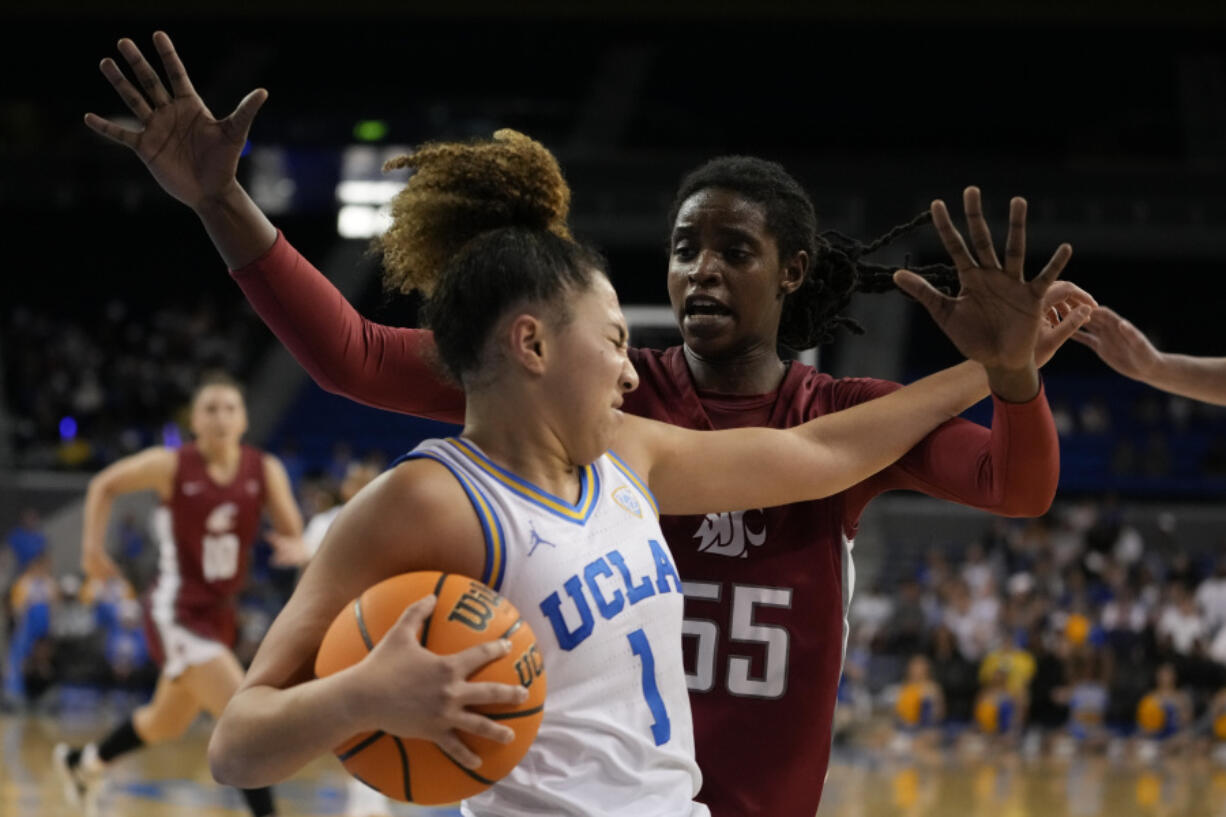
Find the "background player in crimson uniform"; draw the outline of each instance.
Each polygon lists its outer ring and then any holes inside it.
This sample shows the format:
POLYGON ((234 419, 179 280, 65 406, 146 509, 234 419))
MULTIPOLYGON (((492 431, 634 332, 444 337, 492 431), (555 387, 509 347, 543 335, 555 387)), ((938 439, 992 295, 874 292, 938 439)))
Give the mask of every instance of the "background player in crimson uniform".
MULTIPOLYGON (((705 782, 700 798, 717 814, 813 815, 828 762, 835 695, 842 657, 845 611, 852 590, 849 545, 865 503, 885 489, 913 489, 1010 516, 1044 513, 1055 491, 1059 458, 1051 415, 1037 383, 996 382, 993 429, 955 420, 938 429, 897 464, 847 492, 823 501, 723 516, 662 520, 690 594, 695 735, 705 782)), ((689 427, 790 426, 894 390, 897 384, 865 379, 835 379, 777 356, 779 340, 819 342, 834 328, 864 266, 820 243, 809 198, 779 166, 750 159, 750 165, 708 184, 688 185, 679 198, 677 224, 688 218, 685 247, 674 244, 668 285, 686 345, 665 351, 630 350, 643 385, 627 397, 626 410, 689 427), (811 283, 820 269, 825 287, 811 283)), ((141 96, 110 59, 101 68, 144 128, 133 132, 89 114, 86 125, 135 151, 167 192, 194 209, 256 310, 322 386, 371 405, 454 422, 463 420, 463 395, 435 371, 431 333, 370 324, 358 315, 329 283, 284 240, 236 182, 238 156, 266 91, 252 91, 227 118, 214 119, 191 85, 168 37, 153 37, 174 91, 168 92, 131 41, 119 45, 149 97, 141 96)), ((969 298, 986 279, 982 272, 1004 270, 1019 278, 1024 254, 1024 202, 1015 199, 1002 269, 973 188, 965 196, 975 261, 938 201, 932 213, 969 298)), ((1087 295, 1054 288, 1060 318, 1041 341, 1044 360, 1088 317, 1087 295)), ((940 321, 946 301, 914 279, 908 287, 940 321)), ((981 367, 963 363, 964 376, 990 391, 981 367)), ((1051 265, 1064 266, 1069 249, 1061 247, 1051 265)))
MULTIPOLYGON (((82 542, 83 567, 94 578, 119 574, 104 548, 110 507, 116 496, 139 491, 156 491, 161 501, 154 521, 159 547, 159 575, 146 600, 146 624, 151 650, 162 669, 153 698, 100 742, 78 749, 57 745, 54 758, 65 784, 66 796, 92 810, 99 794, 104 766, 120 755, 139 747, 178 738, 204 709, 217 718, 242 681, 243 669, 231 651, 236 635, 236 597, 246 579, 250 554, 259 534, 262 512, 266 510, 278 535, 300 537, 303 524, 284 468, 277 458, 239 442, 248 425, 242 393, 234 380, 217 374, 205 380, 192 400, 191 424, 195 440, 177 449, 157 446, 114 463, 92 478, 86 496, 82 542)), ((271 789, 244 790, 245 799, 256 817, 274 813, 271 789)))

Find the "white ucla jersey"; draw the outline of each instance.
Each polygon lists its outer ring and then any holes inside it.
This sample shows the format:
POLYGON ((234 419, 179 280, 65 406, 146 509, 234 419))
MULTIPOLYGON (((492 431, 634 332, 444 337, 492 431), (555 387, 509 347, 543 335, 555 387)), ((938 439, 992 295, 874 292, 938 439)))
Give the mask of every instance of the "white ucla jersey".
POLYGON ((492 462, 469 440, 428 440, 406 456, 427 457, 445 465, 464 487, 482 524, 486 539, 486 565, 481 580, 509 599, 533 629, 544 659, 549 684, 543 720, 533 745, 518 766, 494 787, 462 804, 465 816, 573 815, 696 816, 710 813, 694 800, 702 781, 695 759, 691 716, 681 651, 683 610, 682 584, 660 529, 655 499, 635 474, 611 452, 581 470, 581 494, 574 504, 544 492, 492 462))

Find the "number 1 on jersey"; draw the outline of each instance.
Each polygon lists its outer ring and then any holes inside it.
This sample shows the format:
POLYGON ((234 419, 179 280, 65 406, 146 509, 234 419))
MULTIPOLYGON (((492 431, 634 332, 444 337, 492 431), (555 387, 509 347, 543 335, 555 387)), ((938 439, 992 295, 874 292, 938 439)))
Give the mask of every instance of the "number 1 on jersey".
POLYGON ((671 736, 671 726, 668 714, 658 689, 655 676, 654 656, 644 631, 641 628, 627 634, 633 652, 641 661, 643 691, 649 709, 654 719, 651 728, 654 741, 657 746, 667 743, 671 736))

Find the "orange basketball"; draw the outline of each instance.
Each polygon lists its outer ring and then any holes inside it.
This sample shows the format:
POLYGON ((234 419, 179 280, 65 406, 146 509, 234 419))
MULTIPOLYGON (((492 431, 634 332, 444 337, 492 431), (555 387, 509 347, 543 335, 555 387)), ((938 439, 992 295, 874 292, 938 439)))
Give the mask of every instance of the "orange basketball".
POLYGON ((488 664, 469 677, 474 682, 520 683, 529 690, 529 697, 521 704, 472 707, 515 730, 515 740, 504 745, 460 731, 461 738, 483 760, 478 770, 468 770, 453 760, 431 741, 403 738, 378 731, 356 735, 333 750, 351 775, 391 798, 426 805, 455 802, 483 791, 514 768, 532 744, 543 717, 546 681, 542 659, 532 630, 509 601, 479 581, 461 575, 426 571, 401 574, 376 584, 340 612, 327 631, 316 658, 315 671, 318 677, 328 676, 360 661, 379 641, 410 604, 433 593, 438 597, 436 608, 421 628, 422 645, 438 654, 452 654, 493 639, 506 638, 513 644, 509 654, 488 664))

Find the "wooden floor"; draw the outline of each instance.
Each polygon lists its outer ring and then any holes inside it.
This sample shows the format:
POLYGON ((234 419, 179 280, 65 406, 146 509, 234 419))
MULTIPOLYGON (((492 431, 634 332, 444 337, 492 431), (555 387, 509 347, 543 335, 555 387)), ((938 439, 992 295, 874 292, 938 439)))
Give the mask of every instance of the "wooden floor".
MULTIPOLYGON (((1023 761, 1015 757, 996 758, 993 762, 940 757, 917 763, 887 753, 855 751, 837 755, 828 779, 820 817, 947 817, 1226 817, 1226 767, 1203 755, 1181 760, 1144 764, 1094 759, 1023 761)), ((99 817, 239 817, 247 813, 237 793, 211 782, 205 760, 208 724, 200 723, 181 741, 136 753, 116 764, 99 817)), ((49 764, 51 749, 58 740, 82 741, 98 737, 109 724, 80 719, 69 722, 43 716, 0 716, 0 817, 59 817, 76 813, 62 802, 58 782, 49 764)), ((299 775, 276 788, 278 806, 282 815, 346 815, 346 776, 335 761, 327 757, 312 764, 299 775)), ((419 817, 452 817, 460 812, 454 808, 427 809, 395 804, 392 814, 419 817)))

